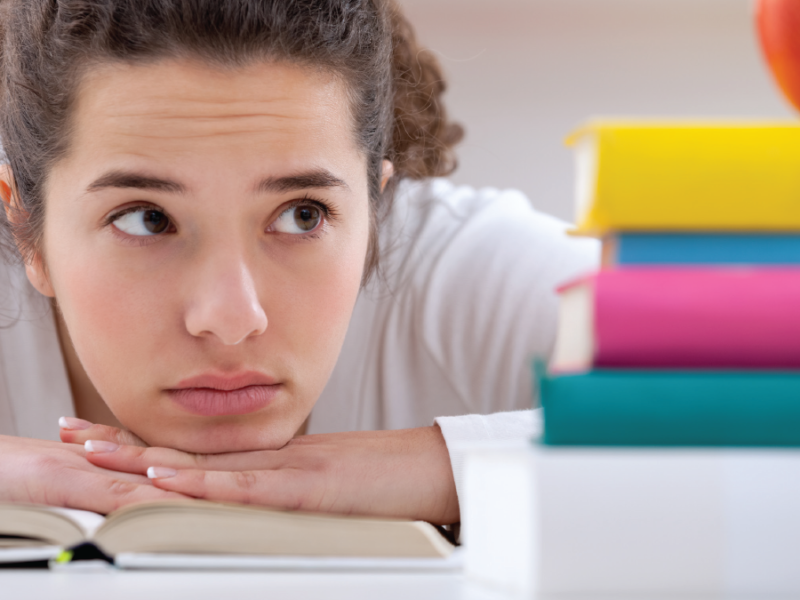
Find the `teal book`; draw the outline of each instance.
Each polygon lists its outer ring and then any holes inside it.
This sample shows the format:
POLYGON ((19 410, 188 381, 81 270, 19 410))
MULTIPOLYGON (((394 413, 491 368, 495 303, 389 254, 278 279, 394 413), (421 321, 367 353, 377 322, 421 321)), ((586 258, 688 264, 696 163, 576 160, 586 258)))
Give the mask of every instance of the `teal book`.
POLYGON ((537 369, 540 397, 544 412, 544 444, 558 445, 639 446, 800 446, 800 372, 786 371, 690 371, 598 370, 580 374, 551 376, 537 369))

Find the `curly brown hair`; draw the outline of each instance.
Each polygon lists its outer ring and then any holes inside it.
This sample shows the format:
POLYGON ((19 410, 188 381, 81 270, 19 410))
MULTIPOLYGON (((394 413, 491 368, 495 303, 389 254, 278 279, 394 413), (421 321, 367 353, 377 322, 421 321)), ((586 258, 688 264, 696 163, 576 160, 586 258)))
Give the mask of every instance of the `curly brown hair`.
POLYGON ((412 27, 393 0, 4 0, 0 6, 0 136, 15 183, 16 212, 12 220, 0 215, 0 234, 18 250, 25 261, 40 251, 45 211, 44 194, 49 170, 68 151, 70 118, 82 73, 103 61, 140 63, 175 57, 193 57, 221 67, 239 66, 256 60, 280 60, 330 69, 343 77, 347 84, 358 143, 366 155, 373 222, 370 250, 365 264, 365 277, 371 273, 378 261, 377 229, 380 218, 389 210, 397 181, 405 177, 417 179, 450 174, 457 164, 452 148, 463 137, 462 127, 448 121, 442 98, 446 83, 436 58, 417 43, 412 27), (385 191, 380 191, 382 160, 392 160, 396 174, 385 191))

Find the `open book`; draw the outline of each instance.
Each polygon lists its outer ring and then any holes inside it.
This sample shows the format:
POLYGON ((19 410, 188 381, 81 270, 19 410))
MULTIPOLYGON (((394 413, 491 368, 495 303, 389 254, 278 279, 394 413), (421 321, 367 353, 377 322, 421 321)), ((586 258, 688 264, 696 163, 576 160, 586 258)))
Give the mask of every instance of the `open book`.
POLYGON ((46 560, 55 556, 63 549, 90 541, 103 553, 114 558, 115 566, 135 568, 323 568, 452 568, 450 558, 454 548, 433 525, 421 522, 306 513, 187 500, 139 504, 123 508, 104 517, 95 513, 34 505, 0 504, 0 563, 46 560))

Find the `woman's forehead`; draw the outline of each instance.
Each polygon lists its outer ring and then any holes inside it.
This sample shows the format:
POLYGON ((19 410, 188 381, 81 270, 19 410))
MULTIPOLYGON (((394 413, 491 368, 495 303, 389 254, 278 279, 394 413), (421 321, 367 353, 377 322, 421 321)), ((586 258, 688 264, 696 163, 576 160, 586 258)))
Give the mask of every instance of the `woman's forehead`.
POLYGON ((80 86, 74 114, 71 149, 80 155, 82 149, 95 152, 151 153, 155 156, 178 152, 212 150, 223 151, 228 145, 263 153, 278 152, 283 154, 357 151, 344 87, 340 79, 320 71, 282 63, 259 63, 236 69, 221 69, 195 62, 171 60, 150 64, 129 65, 119 64, 100 65, 87 73, 80 86))

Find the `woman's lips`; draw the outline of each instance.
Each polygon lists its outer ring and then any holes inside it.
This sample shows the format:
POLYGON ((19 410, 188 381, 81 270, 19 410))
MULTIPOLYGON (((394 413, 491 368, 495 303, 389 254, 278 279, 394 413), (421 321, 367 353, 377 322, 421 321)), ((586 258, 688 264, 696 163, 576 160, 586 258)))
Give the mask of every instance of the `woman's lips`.
POLYGON ((281 387, 274 379, 259 373, 249 372, 232 375, 223 375, 207 374, 183 380, 174 388, 166 390, 173 401, 185 410, 196 415, 212 416, 240 415, 255 412, 269 405, 275 398, 281 387))
POLYGON ((167 391, 173 401, 187 411, 197 415, 208 416, 240 415, 255 412, 269 405, 276 396, 280 385, 253 385, 234 390, 220 390, 209 388, 186 388, 167 391))

